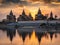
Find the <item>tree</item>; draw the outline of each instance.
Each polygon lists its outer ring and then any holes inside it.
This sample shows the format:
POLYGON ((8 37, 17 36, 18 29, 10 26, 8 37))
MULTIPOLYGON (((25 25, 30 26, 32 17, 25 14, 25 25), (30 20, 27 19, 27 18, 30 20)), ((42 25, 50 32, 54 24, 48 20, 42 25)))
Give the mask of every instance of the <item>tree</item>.
POLYGON ((55 15, 55 19, 57 19, 57 15, 55 15))

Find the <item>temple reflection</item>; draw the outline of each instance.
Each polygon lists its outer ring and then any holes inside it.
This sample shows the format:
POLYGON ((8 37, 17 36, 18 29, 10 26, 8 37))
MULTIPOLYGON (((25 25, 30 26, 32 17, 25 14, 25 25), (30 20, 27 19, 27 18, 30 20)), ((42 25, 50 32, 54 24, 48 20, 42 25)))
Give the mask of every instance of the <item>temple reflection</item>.
POLYGON ((42 37, 46 34, 44 32, 40 33, 39 34, 37 31, 36 36, 38 39, 38 40, 40 44, 42 37))
POLYGON ((9 37, 11 42, 12 42, 13 38, 16 34, 16 30, 14 29, 7 29, 7 37, 9 37))
MULTIPOLYGON (((9 28, 11 29, 4 29, 6 30, 3 29, 2 31, 6 31, 6 34, 8 38, 9 38, 12 43, 14 38, 16 35, 16 31, 18 36, 19 34, 20 39, 21 37, 24 44, 26 44, 27 42, 25 41, 29 41, 28 42, 29 45, 36 45, 34 44, 39 45, 40 45, 41 42, 43 37, 47 38, 48 39, 49 37, 52 42, 54 36, 56 39, 58 37, 57 34, 60 34, 60 32, 36 32, 34 29, 29 29, 30 31, 26 31, 27 29, 19 29, 11 28, 13 29, 9 28), (34 30, 32 31, 30 30, 34 30), (30 44, 30 43, 31 43, 32 44, 30 44)), ((17 37, 17 39, 18 39, 18 38, 17 37)))

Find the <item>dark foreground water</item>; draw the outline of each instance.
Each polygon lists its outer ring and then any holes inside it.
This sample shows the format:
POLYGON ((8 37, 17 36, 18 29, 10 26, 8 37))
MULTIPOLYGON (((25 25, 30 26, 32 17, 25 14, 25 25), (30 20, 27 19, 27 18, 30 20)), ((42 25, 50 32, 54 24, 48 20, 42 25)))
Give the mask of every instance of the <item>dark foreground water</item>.
MULTIPOLYGON (((51 32, 44 31, 40 29, 39 30, 37 29, 38 30, 34 29, 18 29, 12 28, 14 29, 0 29, 0 45, 60 45, 60 32, 58 32, 54 30, 51 32)), ((47 30, 46 28, 45 30, 47 30)))

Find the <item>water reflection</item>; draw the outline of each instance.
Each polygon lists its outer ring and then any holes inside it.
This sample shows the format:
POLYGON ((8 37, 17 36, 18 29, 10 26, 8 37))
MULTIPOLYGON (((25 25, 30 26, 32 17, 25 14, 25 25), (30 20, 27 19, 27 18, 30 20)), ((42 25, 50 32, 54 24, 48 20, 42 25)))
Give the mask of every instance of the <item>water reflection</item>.
MULTIPOLYGON (((8 37, 10 41, 12 44, 13 45, 13 41, 18 43, 17 44, 14 43, 15 45, 18 45, 20 42, 22 45, 40 45, 42 43, 42 41, 44 42, 45 41, 45 39, 48 39, 51 40, 51 43, 53 41, 53 38, 54 40, 57 39, 58 36, 60 38, 60 35, 59 34, 60 34, 60 32, 54 31, 53 32, 49 32, 49 31, 37 31, 37 29, 28 29, 28 28, 27 29, 15 29, 15 28, 13 28, 12 29, 10 28, 10 29, 0 29, 0 32, 3 31, 3 33, 5 32, 7 37, 6 40, 7 40, 8 37), (16 41, 14 41, 15 39, 16 41), (17 35, 19 35, 17 36, 17 35), (28 31, 29 30, 29 31, 28 31), (16 38, 15 38, 16 37, 16 38), (55 38, 55 39, 54 38, 55 38), (19 41, 18 41, 19 40, 19 41)), ((0 38, 0 40, 4 37, 5 40, 4 34, 1 34, 0 37, 3 36, 2 38, 0 38)), ((59 38, 58 41, 60 41, 59 38)), ((0 41, 0 42, 2 42, 0 41)), ((48 41, 47 42, 48 43, 48 41)), ((39 29, 40 30, 40 29, 39 29)), ((8 42, 7 42, 8 43, 8 42)), ((1 44, 1 43, 0 43, 1 44)), ((43 45, 43 44, 42 45, 43 45)))
POLYGON ((6 30, 7 34, 7 37, 11 38, 10 39, 10 41, 12 41, 14 36, 16 35, 16 29, 15 28, 13 29, 8 29, 6 30))

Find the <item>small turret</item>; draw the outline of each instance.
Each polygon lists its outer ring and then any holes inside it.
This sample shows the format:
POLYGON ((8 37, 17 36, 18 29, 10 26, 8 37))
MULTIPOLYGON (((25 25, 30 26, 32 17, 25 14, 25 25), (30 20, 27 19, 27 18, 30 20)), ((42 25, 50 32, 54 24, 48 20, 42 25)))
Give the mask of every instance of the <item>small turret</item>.
POLYGON ((49 16, 48 20, 54 20, 52 11, 51 10, 50 17, 49 16))
POLYGON ((51 10, 50 17, 51 18, 53 18, 53 14, 51 10))
POLYGON ((10 12, 10 15, 13 15, 12 9, 10 12))
POLYGON ((29 18, 32 22, 33 18, 33 16, 32 18, 31 13, 29 13, 29 18))
POLYGON ((38 14, 41 14, 41 11, 39 7, 38 14))
POLYGON ((26 15, 24 10, 23 9, 22 15, 26 15))

